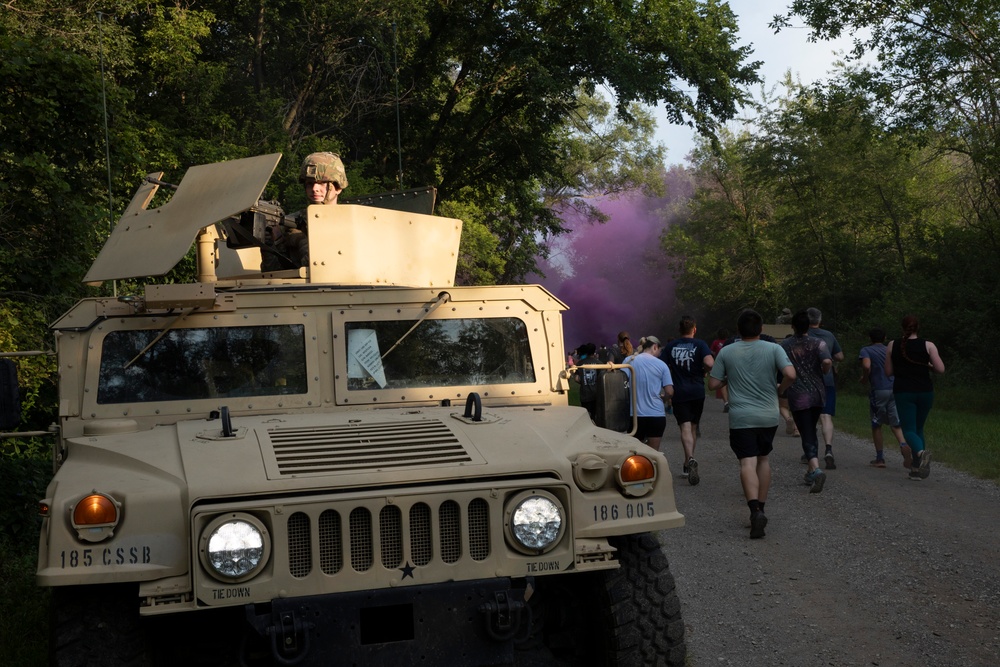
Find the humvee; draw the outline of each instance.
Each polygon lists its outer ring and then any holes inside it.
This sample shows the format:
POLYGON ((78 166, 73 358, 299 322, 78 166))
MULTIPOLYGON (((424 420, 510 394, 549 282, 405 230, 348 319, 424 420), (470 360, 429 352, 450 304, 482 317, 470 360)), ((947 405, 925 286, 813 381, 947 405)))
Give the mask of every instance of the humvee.
POLYGON ((43 501, 37 582, 51 588, 53 665, 211 664, 216 665, 682 665, 685 652, 683 624, 672 575, 655 533, 682 525, 665 456, 627 435, 594 426, 583 408, 569 406, 560 301, 539 285, 475 287, 453 285, 462 222, 450 218, 355 204, 308 207, 309 266, 262 273, 260 247, 233 237, 256 207, 280 156, 276 154, 190 168, 167 203, 148 208, 164 174, 149 174, 84 279, 87 283, 163 276, 197 243, 198 275, 196 284, 147 284, 140 294, 82 300, 53 324, 59 368, 59 415, 53 479, 43 501))

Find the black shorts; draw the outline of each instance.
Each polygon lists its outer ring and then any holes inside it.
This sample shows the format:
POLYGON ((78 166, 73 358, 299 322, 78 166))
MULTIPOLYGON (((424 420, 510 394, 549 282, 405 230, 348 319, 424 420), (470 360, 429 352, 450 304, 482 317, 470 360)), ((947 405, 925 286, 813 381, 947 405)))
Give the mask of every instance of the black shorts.
POLYGON ((688 422, 698 424, 702 415, 704 406, 704 398, 700 399, 678 403, 676 402, 672 403, 673 413, 678 425, 688 422))
POLYGON ((730 447, 739 459, 757 456, 768 456, 773 448, 773 440, 777 429, 777 425, 770 427, 758 428, 730 429, 730 447))
POLYGON ((666 428, 666 417, 643 417, 641 416, 637 418, 637 430, 635 437, 640 440, 644 440, 651 437, 656 438, 661 438, 666 428))

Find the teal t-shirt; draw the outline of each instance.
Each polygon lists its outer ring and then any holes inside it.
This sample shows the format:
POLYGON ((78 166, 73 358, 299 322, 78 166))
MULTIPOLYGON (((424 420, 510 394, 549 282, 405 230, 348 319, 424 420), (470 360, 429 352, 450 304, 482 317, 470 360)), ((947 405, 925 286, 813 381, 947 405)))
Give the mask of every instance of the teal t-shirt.
POLYGON ((710 374, 714 379, 727 380, 729 391, 729 415, 730 429, 758 428, 775 427, 779 422, 779 410, 777 390, 777 377, 785 367, 791 365, 787 355, 780 345, 762 340, 746 341, 741 340, 727 345, 720 350, 710 374))

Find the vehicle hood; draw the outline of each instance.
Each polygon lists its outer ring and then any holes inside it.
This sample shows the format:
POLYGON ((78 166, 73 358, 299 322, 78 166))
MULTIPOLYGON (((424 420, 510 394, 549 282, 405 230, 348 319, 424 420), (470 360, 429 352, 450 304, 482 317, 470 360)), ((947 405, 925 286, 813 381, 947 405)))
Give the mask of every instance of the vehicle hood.
POLYGON ((416 485, 440 481, 496 479, 534 475, 570 481, 572 473, 570 456, 583 451, 628 453, 638 442, 620 433, 594 427, 583 408, 559 406, 486 409, 478 422, 451 408, 373 410, 331 414, 232 417, 232 436, 223 434, 221 420, 193 420, 154 428, 150 433, 132 434, 128 444, 124 435, 111 436, 99 446, 108 455, 112 449, 134 461, 130 464, 156 469, 183 482, 191 503, 206 499, 316 491, 334 487, 340 490, 361 487, 369 489, 416 485))

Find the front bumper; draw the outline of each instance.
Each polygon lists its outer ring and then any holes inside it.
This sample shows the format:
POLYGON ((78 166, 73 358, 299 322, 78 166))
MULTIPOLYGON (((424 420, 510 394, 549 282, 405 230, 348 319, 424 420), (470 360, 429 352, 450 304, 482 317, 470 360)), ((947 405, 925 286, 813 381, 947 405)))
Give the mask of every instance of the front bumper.
POLYGON ((399 665, 420 664, 459 667, 510 664, 513 660, 514 642, 528 633, 531 623, 524 588, 515 588, 509 578, 496 578, 393 589, 273 600, 269 605, 246 605, 247 618, 276 664, 289 665, 339 664, 354 665, 399 665))

